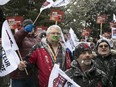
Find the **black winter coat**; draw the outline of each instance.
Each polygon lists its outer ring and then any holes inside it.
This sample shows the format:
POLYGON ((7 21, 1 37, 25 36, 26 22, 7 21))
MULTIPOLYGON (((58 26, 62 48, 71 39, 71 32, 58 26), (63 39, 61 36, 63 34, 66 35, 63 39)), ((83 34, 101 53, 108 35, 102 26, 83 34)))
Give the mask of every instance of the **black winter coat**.
POLYGON ((116 58, 115 60, 116 56, 116 55, 114 56, 113 56, 110 54, 109 56, 102 58, 102 56, 98 55, 95 59, 95 61, 97 65, 98 68, 106 73, 109 80, 109 87, 111 87, 112 84, 112 87, 116 87, 116 58))
POLYGON ((105 73, 97 68, 96 67, 94 63, 94 61, 92 64, 90 69, 84 72, 81 71, 83 70, 81 70, 79 65, 77 61, 75 60, 74 60, 71 65, 71 68, 70 69, 66 71, 66 73, 72 80, 73 78, 73 82, 74 81, 79 85, 82 87, 109 87, 107 86, 108 80, 105 73))

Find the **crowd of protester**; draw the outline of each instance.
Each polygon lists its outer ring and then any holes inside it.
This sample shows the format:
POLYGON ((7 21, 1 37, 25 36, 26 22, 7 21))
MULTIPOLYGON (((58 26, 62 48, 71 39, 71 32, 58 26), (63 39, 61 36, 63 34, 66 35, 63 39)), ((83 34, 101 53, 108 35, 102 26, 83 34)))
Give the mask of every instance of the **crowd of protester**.
MULTIPOLYGON (((38 30, 31 19, 27 19, 23 21, 21 25, 21 29, 14 33, 14 37, 19 48, 19 51, 21 55, 22 59, 19 64, 17 69, 15 70, 11 73, 5 76, 1 77, 0 78, 0 87, 8 87, 11 85, 11 87, 48 87, 49 78, 54 64, 58 64, 59 65, 61 70, 65 72, 72 80, 82 87, 116 87, 116 82, 115 84, 116 78, 116 62, 115 41, 113 41, 111 37, 111 33, 104 32, 103 35, 96 39, 97 38, 90 37, 86 37, 86 39, 83 35, 78 41, 76 39, 76 46, 74 43, 68 30, 64 30, 63 32, 61 27, 57 25, 52 25, 48 27, 46 31, 38 32, 38 30), (28 72, 28 76, 25 70, 25 68, 28 72), (11 79, 11 83, 10 82, 11 79)), ((2 10, 0 8, 0 34, 2 30, 2 25, 5 20, 2 10)), ((0 36, 0 65, 0 70, 2 66, 2 49, 1 33, 0 36)))

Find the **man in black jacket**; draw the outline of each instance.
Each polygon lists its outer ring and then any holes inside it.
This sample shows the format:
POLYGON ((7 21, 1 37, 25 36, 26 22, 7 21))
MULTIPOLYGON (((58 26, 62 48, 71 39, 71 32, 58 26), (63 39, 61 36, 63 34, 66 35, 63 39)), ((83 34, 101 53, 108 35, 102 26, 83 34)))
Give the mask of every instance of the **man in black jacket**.
POLYGON ((92 59, 93 55, 92 57, 92 52, 90 48, 87 44, 83 43, 81 43, 77 46, 76 47, 74 52, 75 60, 73 60, 71 64, 71 68, 70 69, 66 71, 66 74, 72 79, 79 85, 82 87, 109 87, 111 86, 107 86, 108 80, 106 74, 102 71, 100 69, 96 68, 96 64, 95 63, 92 59))
POLYGON ((116 55, 112 55, 111 50, 110 43, 109 45, 108 41, 102 39, 98 40, 98 41, 96 45, 96 49, 97 57, 96 56, 95 61, 96 63, 98 68, 106 73, 109 80, 109 86, 107 87, 111 87, 111 85, 114 87, 116 87, 116 81, 115 83, 116 79, 116 55))

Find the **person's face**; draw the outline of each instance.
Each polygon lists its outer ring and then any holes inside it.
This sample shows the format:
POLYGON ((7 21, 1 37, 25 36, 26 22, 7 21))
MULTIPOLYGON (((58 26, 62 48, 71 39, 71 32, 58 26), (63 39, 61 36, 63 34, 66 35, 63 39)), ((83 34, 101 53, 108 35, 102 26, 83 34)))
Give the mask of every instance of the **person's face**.
POLYGON ((107 43, 105 42, 103 42, 99 44, 98 49, 98 54, 102 56, 106 56, 109 55, 110 51, 110 49, 107 43))
POLYGON ((59 29, 51 28, 51 32, 47 35, 48 40, 50 41, 48 42, 59 42, 60 41, 61 33, 59 29))
POLYGON ((80 64, 83 65, 90 65, 91 63, 92 55, 92 51, 85 51, 81 53, 78 59, 77 59, 80 64))

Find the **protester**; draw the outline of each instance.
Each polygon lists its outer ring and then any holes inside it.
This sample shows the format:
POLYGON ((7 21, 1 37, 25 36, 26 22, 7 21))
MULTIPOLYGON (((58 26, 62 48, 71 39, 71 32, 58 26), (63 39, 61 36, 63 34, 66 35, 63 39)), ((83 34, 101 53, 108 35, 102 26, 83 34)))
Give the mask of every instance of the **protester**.
POLYGON ((79 87, 109 87, 111 86, 107 86, 107 82, 108 80, 105 73, 97 68, 96 69, 96 65, 94 61, 93 59, 92 61, 92 50, 91 50, 89 45, 85 43, 79 43, 81 44, 77 45, 74 52, 75 60, 73 60, 71 64, 71 68, 67 70, 66 69, 66 74, 79 85, 81 86, 79 87))
MULTIPOLYGON (((21 54, 22 59, 24 59, 29 52, 29 51, 32 47, 34 45, 40 41, 39 37, 38 36, 38 32, 34 27, 32 23, 33 23, 31 19, 25 19, 23 23, 22 24, 22 29, 20 29, 20 30, 16 32, 14 36, 17 44, 19 48, 20 56, 21 54)), ((35 84, 33 79, 34 73, 34 72, 35 72, 37 71, 32 72, 34 71, 31 69, 27 69, 28 75, 27 74, 25 71, 21 71, 18 69, 16 70, 12 73, 11 74, 12 83, 12 87, 36 87, 34 86, 35 84)), ((35 68, 33 69, 35 70, 35 68)))
POLYGON ((97 67, 102 70, 106 73, 109 80, 109 82, 108 87, 116 87, 116 82, 115 84, 116 78, 116 55, 112 55, 110 44, 105 40, 102 39, 98 40, 98 41, 96 45, 96 49, 97 57, 95 59, 96 64, 97 62, 97 67))
POLYGON ((53 25, 49 27, 46 32, 46 39, 45 41, 41 41, 41 42, 34 46, 27 57, 29 58, 29 61, 21 61, 20 65, 19 63, 19 69, 21 70, 25 70, 23 69, 27 66, 29 66, 29 64, 36 64, 38 69, 38 77, 39 81, 38 79, 39 85, 41 87, 48 87, 48 82, 51 71, 54 65, 55 64, 59 64, 61 69, 64 71, 70 67, 70 61, 69 54, 66 50, 65 46, 61 43, 60 42, 61 32, 61 28, 57 25, 53 25), (25 65, 26 64, 28 65, 25 65))
MULTIPOLYGON (((0 70, 2 66, 2 43, 1 38, 2 40, 1 35, 2 29, 2 25, 5 20, 3 13, 3 12, 0 8, 0 70)), ((0 87, 9 87, 10 83, 9 75, 5 75, 7 76, 0 77, 0 87)))

